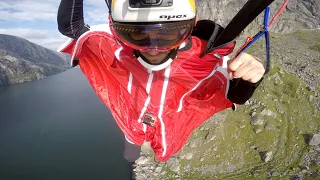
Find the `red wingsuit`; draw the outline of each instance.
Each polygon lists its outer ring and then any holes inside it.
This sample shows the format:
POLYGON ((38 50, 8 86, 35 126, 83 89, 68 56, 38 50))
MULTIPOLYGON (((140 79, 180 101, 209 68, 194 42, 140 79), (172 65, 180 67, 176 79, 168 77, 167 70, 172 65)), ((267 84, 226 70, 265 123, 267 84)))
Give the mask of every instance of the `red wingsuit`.
POLYGON ((79 66, 100 98, 110 109, 117 123, 125 135, 127 140, 137 145, 141 145, 145 141, 150 141, 157 158, 160 161, 165 161, 171 156, 180 150, 186 142, 192 131, 217 112, 231 107, 232 103, 226 98, 229 88, 229 81, 226 66, 227 55, 233 51, 234 43, 230 43, 219 48, 199 58, 206 46, 207 42, 196 37, 191 37, 188 42, 181 45, 176 57, 177 58, 171 59, 160 65, 151 65, 147 63, 140 57, 136 57, 133 49, 124 45, 120 45, 114 38, 109 29, 109 25, 101 25, 91 28, 76 40, 72 40, 64 44, 60 51, 72 54, 72 59, 79 59, 79 66), (153 127, 142 122, 151 118, 155 121, 153 127))

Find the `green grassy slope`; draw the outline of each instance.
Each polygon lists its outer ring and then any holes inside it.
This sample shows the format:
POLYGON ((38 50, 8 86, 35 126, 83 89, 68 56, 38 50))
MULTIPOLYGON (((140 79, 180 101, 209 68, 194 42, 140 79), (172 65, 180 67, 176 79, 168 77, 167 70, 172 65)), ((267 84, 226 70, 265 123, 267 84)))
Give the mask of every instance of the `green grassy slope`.
MULTIPOLYGON (((275 179, 287 179, 307 168, 304 177, 314 179, 314 173, 320 170, 320 166, 307 159, 316 158, 319 162, 319 157, 315 156, 311 146, 307 145, 306 140, 309 134, 320 132, 320 114, 315 105, 316 101, 317 91, 319 94, 319 78, 312 88, 300 77, 287 64, 299 66, 304 63, 311 63, 318 62, 317 54, 320 55, 320 31, 302 31, 286 35, 272 35, 271 41, 272 45, 272 68, 251 99, 249 105, 240 106, 238 110, 234 112, 228 110, 220 113, 219 116, 226 116, 225 120, 218 122, 213 120, 209 120, 190 137, 189 142, 197 142, 197 146, 193 148, 186 145, 179 155, 190 153, 194 154, 191 160, 182 159, 179 176, 183 179, 265 179, 272 177, 275 179), (270 162, 264 162, 262 158, 262 154, 268 152, 272 152, 272 156, 270 162), (262 124, 258 125, 251 125, 250 121, 252 117, 261 119, 262 124), (208 142, 205 137, 212 134, 217 137, 213 140, 208 142), (271 113, 264 115, 263 111, 271 113)), ((258 43, 246 52, 259 56, 263 59, 264 48, 263 41, 259 41, 258 43)), ((320 65, 310 66, 306 74, 302 73, 303 78, 308 78, 307 74, 315 74, 319 73, 320 65)), ((175 173, 171 172, 165 178, 172 179, 175 173)))

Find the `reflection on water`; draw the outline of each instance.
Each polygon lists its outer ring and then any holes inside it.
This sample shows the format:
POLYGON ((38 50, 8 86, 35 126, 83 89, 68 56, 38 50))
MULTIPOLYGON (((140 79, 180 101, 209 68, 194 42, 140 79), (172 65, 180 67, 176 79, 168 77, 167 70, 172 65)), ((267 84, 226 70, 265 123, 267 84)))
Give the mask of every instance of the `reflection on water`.
POLYGON ((123 135, 112 118, 109 111, 98 98, 80 71, 80 69, 72 69, 63 73, 49 77, 43 80, 0 88, 0 180, 16 179, 31 180, 73 180, 88 179, 93 180, 120 179, 128 179, 130 169, 128 164, 122 156, 123 144, 123 135))

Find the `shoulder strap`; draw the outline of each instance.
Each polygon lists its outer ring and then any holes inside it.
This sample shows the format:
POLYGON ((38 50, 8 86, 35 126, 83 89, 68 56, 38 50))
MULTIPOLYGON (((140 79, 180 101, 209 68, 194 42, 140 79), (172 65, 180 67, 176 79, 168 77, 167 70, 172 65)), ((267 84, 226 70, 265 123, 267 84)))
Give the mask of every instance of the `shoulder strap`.
POLYGON ((219 34, 222 32, 223 28, 218 24, 211 20, 200 20, 195 24, 197 25, 193 28, 192 35, 193 36, 195 36, 201 39, 208 41, 215 38, 217 34, 219 34))
MULTIPOLYGON (((199 21, 198 21, 192 32, 192 36, 195 36, 208 42, 214 42, 218 36, 222 33, 224 28, 218 24, 213 21, 209 20, 201 20, 199 21)), ((215 48, 219 48, 217 47, 211 47, 210 44, 212 43, 207 43, 205 50, 206 50, 206 53, 213 51, 215 48)), ((202 57, 206 54, 203 52, 201 52, 203 53, 199 56, 202 57)))
MULTIPOLYGON (((210 38, 210 40, 213 39, 213 41, 209 41, 206 49, 204 52, 204 54, 210 51, 210 49, 214 49, 214 48, 232 41, 233 40, 255 19, 265 8, 271 4, 274 0, 248 0, 247 2, 231 21, 217 38, 210 38)), ((212 36, 217 36, 213 32, 212 36)))

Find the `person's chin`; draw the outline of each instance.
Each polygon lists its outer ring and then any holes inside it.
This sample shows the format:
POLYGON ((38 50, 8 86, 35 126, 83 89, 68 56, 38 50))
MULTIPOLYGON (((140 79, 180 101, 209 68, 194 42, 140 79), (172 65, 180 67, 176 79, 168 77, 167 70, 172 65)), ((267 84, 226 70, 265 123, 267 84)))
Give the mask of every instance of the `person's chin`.
POLYGON ((161 63, 162 60, 149 60, 149 62, 148 60, 149 64, 154 65, 159 65, 157 64, 161 63))

